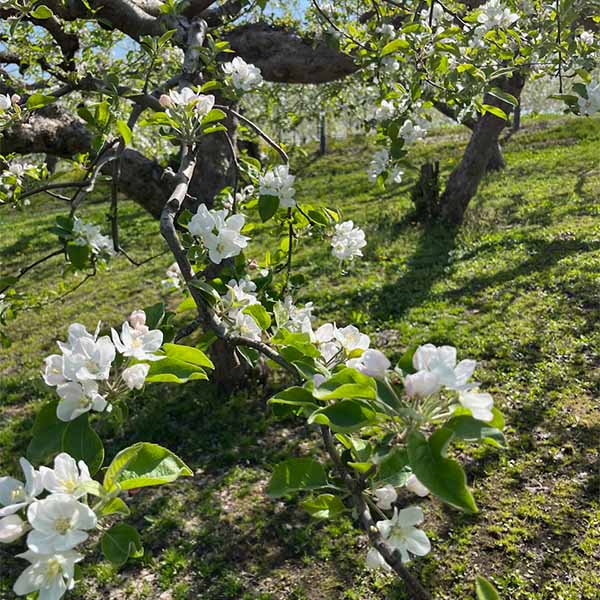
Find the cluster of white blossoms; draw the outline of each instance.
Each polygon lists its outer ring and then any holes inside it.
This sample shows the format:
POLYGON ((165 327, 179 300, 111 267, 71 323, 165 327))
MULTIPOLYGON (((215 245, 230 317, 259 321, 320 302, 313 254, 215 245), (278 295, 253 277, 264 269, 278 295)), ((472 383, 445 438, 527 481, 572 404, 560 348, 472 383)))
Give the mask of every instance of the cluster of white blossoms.
POLYGON ((425 127, 426 119, 416 118, 413 120, 407 119, 399 129, 399 135, 404 141, 408 145, 424 138, 427 132, 425 127))
POLYGON ((230 216, 227 209, 210 210, 202 203, 187 226, 191 234, 201 239, 203 244, 208 251, 210 260, 216 264, 220 264, 224 259, 237 256, 248 245, 249 238, 240 233, 245 224, 245 216, 241 214, 234 214, 230 216))
POLYGON ((331 239, 332 255, 341 261, 348 260, 352 261, 356 257, 362 256, 362 250, 367 244, 364 231, 360 227, 355 227, 353 221, 349 220, 335 225, 335 231, 331 239))
MULTIPOLYGON (((68 327, 68 342, 57 342, 63 354, 52 354, 46 358, 43 379, 48 386, 55 387, 60 400, 57 406, 57 416, 60 420, 68 422, 91 410, 101 412, 111 409, 105 393, 101 393, 99 385, 103 384, 108 388, 107 383, 111 375, 111 369, 117 351, 131 361, 155 361, 163 358, 155 354, 162 344, 164 334, 159 330, 150 330, 145 324, 146 316, 143 310, 137 310, 130 315, 129 320, 123 323, 120 335, 115 329, 111 329, 112 339, 108 336, 99 336, 100 323, 92 336, 82 324, 74 323, 68 327)), ((120 378, 129 389, 141 389, 150 366, 144 362, 140 362, 126 367, 120 374, 120 378)), ((117 383, 113 383, 112 388, 118 389, 117 383)))
POLYGON ((262 84, 263 80, 260 69, 254 65, 246 63, 241 57, 236 57, 231 62, 223 64, 223 70, 227 75, 231 76, 233 86, 240 91, 246 92, 256 88, 262 84))
POLYGON ((340 329, 333 323, 325 323, 309 334, 312 342, 316 344, 326 364, 330 367, 348 360, 347 366, 358 368, 358 364, 352 361, 352 357, 356 357, 365 353, 369 349, 370 343, 370 337, 360 332, 358 328, 353 325, 349 325, 340 329))
MULTIPOLYGON (((25 179, 27 177, 37 178, 39 170, 35 165, 28 163, 12 160, 7 167, 0 175, 0 186, 9 197, 12 197, 15 189, 22 187, 25 179)), ((27 198, 23 203, 27 206, 29 202, 27 198)))
POLYGON ((292 297, 288 295, 282 301, 278 301, 273 309, 279 326, 284 328, 294 333, 312 333, 313 312, 314 306, 312 302, 307 303, 302 307, 295 305, 292 297))
POLYGON ((245 276, 238 281, 231 279, 227 285, 227 292, 222 298, 221 323, 225 325, 230 333, 236 335, 240 335, 251 339, 257 341, 261 339, 261 330, 253 317, 247 313, 243 312, 246 307, 260 303, 256 295, 256 284, 245 276))
POLYGON ((26 534, 27 551, 17 555, 30 563, 14 583, 13 592, 21 597, 38 591, 38 600, 57 600, 74 587, 74 565, 83 559, 83 555, 75 551, 75 547, 88 540, 90 530, 96 529, 97 516, 85 502, 86 496, 85 484, 91 480, 88 468, 83 461, 76 462, 69 454, 61 453, 54 459, 54 468, 41 467, 38 472, 24 457, 19 460, 24 474, 25 482, 6 476, 0 478, 0 543, 12 543, 26 534))
POLYGON ((288 208, 295 206, 295 190, 293 186, 295 180, 295 176, 289 173, 289 167, 286 163, 285 165, 279 165, 272 169, 267 171, 259 180, 259 194, 278 197, 281 207, 288 208))
POLYGON ((212 95, 205 95, 197 93, 190 87, 185 87, 180 90, 170 90, 168 94, 161 95, 158 102, 167 110, 168 115, 172 109, 183 108, 192 108, 196 117, 200 119, 208 114, 214 106, 216 98, 212 95))
POLYGON ((493 29, 503 29, 508 28, 519 19, 519 15, 513 12, 499 0, 490 0, 480 7, 480 11, 477 17, 477 21, 480 25, 476 28, 478 33, 484 33, 493 29))
POLYGON ((367 173, 369 180, 373 183, 375 183, 380 175, 388 172, 388 178, 395 183, 401 183, 404 172, 391 164, 389 152, 386 148, 376 151, 367 168, 367 173))
POLYGON ((595 38, 594 37, 594 32, 585 30, 578 36, 578 40, 583 44, 589 47, 593 46, 595 38))
POLYGON ((397 112, 397 108, 393 102, 388 100, 384 99, 377 108, 375 112, 375 119, 380 122, 392 119, 397 112))
POLYGON ((181 282, 182 274, 178 264, 175 262, 169 266, 165 273, 166 275, 166 279, 161 280, 161 285, 165 291, 169 291, 181 288, 181 282))
POLYGON ((74 243, 83 246, 89 246, 94 254, 99 254, 104 253, 114 257, 115 253, 114 246, 110 237, 102 234, 100 226, 85 222, 79 218, 75 216, 73 227, 73 233, 75 237, 74 243))
POLYGON ((405 377, 404 382, 406 394, 411 398, 425 399, 437 394, 444 388, 458 393, 458 402, 464 407, 470 410, 474 418, 487 422, 493 420, 493 397, 488 393, 478 392, 478 382, 468 382, 476 367, 476 361, 469 359, 461 360, 457 365, 457 353, 456 348, 449 346, 436 347, 432 343, 418 347, 413 357, 413 364, 416 372, 405 377))
POLYGON ((396 35, 396 29, 392 24, 386 23, 376 28, 376 31, 386 43, 391 40, 395 39, 396 35))
POLYGON ((600 110, 600 80, 593 80, 585 86, 586 90, 587 98, 580 96, 578 99, 578 107, 581 114, 584 115, 591 116, 600 110))

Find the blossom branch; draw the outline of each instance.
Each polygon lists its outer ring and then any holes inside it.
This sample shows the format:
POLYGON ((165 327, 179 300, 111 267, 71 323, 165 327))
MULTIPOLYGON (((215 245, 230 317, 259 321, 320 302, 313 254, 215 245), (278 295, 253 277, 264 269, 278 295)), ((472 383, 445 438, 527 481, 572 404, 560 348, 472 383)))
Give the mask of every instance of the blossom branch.
POLYGON ((361 524, 367 533, 372 544, 385 560, 388 565, 402 578, 411 593, 414 600, 432 600, 430 595, 404 565, 400 553, 388 545, 379 532, 376 526, 367 503, 364 498, 362 485, 354 479, 343 462, 337 450, 329 427, 321 424, 320 429, 323 442, 336 470, 346 486, 350 490, 356 508, 360 516, 361 524))

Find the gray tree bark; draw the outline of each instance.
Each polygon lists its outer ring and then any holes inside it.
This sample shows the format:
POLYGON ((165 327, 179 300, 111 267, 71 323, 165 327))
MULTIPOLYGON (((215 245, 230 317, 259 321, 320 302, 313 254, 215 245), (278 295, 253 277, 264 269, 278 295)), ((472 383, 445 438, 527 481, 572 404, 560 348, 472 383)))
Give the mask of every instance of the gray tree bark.
MULTIPOLYGON (((465 152, 459 164, 450 175, 440 203, 440 218, 451 225, 458 225, 462 223, 466 209, 470 201, 475 194, 482 179, 485 174, 487 166, 498 144, 499 135, 506 125, 505 120, 487 111, 477 123, 465 152)), ((525 76, 517 72, 504 80, 500 86, 503 90, 518 99, 525 82, 525 76)), ((506 114, 510 114, 511 105, 489 94, 485 99, 486 103, 501 108, 506 114)))

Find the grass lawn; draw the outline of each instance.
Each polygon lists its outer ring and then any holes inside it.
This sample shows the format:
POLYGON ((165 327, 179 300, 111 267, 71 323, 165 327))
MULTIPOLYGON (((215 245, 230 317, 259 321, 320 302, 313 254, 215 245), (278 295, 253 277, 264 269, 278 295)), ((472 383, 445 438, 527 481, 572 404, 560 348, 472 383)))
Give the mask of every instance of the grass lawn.
MULTIPOLYGON (((295 262, 308 281, 299 298, 316 303, 319 319, 356 324, 392 359, 410 345, 428 341, 456 345, 460 356, 479 360, 477 376, 507 417, 508 449, 457 447, 482 512, 466 517, 434 500, 422 499, 433 552, 412 566, 437 599, 474 598, 473 578, 480 572, 494 581, 505 600, 598 600, 600 585, 600 119, 531 119, 505 146, 508 169, 485 179, 459 233, 414 224, 408 194, 394 189, 381 193, 368 183, 364 169, 373 148, 365 139, 335 143, 329 155, 299 163, 298 196, 301 201, 326 202, 365 228, 368 242, 364 258, 341 272, 325 244, 306 242, 295 262)), ((321 454, 317 436, 298 420, 276 420, 265 403, 274 390, 258 382, 227 398, 206 382, 192 382, 182 387, 150 385, 131 403, 131 419, 124 431, 101 430, 109 458, 132 440, 155 441, 176 451, 194 470, 194 477, 155 491, 132 496, 132 522, 142 530, 146 555, 118 570, 94 555, 83 564, 84 579, 70 597, 80 599, 327 600, 408 599, 400 582, 365 570, 366 539, 347 517, 327 524, 311 522, 295 500, 280 503, 267 498, 264 491, 272 466, 288 454, 321 454)), ((39 379, 40 364, 74 320, 93 328, 99 319, 115 325, 134 309, 151 304, 161 298, 160 282, 170 261, 166 255, 136 269, 122 258, 62 300, 59 296, 77 284, 77 277, 60 278, 60 257, 22 278, 24 288, 39 293, 42 307, 23 313, 9 327, 14 344, 0 352, 0 473, 18 474, 17 459, 24 451, 36 411, 52 394, 39 379)), ((0 275, 7 275, 53 249, 53 235, 48 230, 65 206, 41 196, 25 214, 0 208, 0 275)), ((124 202, 122 236, 126 249, 139 258, 164 251, 157 224, 132 203, 124 202)), ((413 149, 412 157, 417 165, 426 158, 439 158, 445 174, 458 159, 467 139, 459 129, 449 127, 413 149)), ((14 547, 0 549, 0 599, 12 599, 11 584, 26 562, 14 558, 14 547)), ((101 222, 107 205, 97 202, 84 207, 84 217, 101 222)))

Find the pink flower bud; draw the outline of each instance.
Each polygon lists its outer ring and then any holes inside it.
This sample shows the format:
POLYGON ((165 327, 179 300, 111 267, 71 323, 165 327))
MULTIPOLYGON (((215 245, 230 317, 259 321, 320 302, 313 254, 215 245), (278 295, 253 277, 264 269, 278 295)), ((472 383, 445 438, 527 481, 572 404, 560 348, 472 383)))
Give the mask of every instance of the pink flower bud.
POLYGON ((160 105, 164 108, 168 108, 173 106, 173 102, 169 95, 163 94, 159 97, 159 101, 160 105))
POLYGON ((142 310, 134 310, 129 317, 129 321, 131 325, 134 329, 139 329, 145 326, 146 318, 145 312, 142 310))
POLYGON ((21 98, 21 96, 17 94, 13 94, 11 97, 11 102, 14 104, 16 104, 20 102, 21 98))

